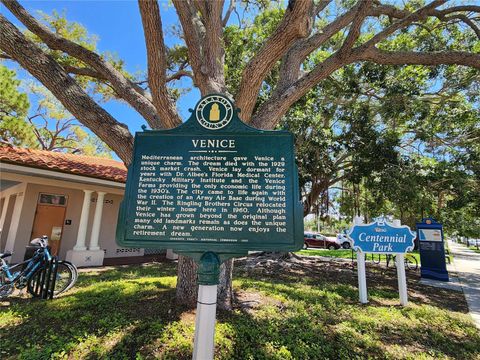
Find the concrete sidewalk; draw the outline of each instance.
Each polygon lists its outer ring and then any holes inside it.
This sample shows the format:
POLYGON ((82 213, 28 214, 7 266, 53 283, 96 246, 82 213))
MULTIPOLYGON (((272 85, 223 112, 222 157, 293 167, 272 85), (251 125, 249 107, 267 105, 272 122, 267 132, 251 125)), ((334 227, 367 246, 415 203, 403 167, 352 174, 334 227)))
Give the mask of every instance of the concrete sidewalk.
POLYGON ((454 266, 463 289, 468 305, 470 313, 478 328, 480 329, 480 254, 473 251, 462 245, 449 241, 448 244, 451 254, 454 258, 454 266))

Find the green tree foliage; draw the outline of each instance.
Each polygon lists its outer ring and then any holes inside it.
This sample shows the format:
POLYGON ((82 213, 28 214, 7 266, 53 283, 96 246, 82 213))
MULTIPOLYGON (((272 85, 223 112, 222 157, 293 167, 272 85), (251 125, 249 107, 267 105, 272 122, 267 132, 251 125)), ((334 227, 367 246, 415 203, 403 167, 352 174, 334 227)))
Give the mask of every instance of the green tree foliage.
POLYGON ((35 140, 31 130, 31 126, 26 119, 29 107, 29 103, 27 95, 19 90, 20 80, 17 79, 15 72, 0 64, 0 138, 1 142, 20 146, 31 146, 35 140))
POLYGON ((111 157, 111 150, 96 136, 86 131, 58 101, 49 91, 42 86, 32 81, 23 84, 23 89, 33 96, 37 105, 36 109, 30 109, 30 104, 27 93, 22 90, 22 81, 17 78, 15 72, 0 64, 0 134, 2 143, 23 147, 43 150, 67 152, 93 156, 111 157))
POLYGON ((44 150, 66 152, 84 155, 106 157, 111 158, 111 150, 96 136, 86 131, 78 122, 58 101, 49 91, 42 86, 31 82, 28 86, 28 91, 36 97, 38 105, 34 115, 28 117, 32 131, 35 135, 36 143, 34 147, 44 150))
MULTIPOLYGON (((101 101, 106 101, 116 99, 116 95, 112 88, 101 79, 91 76, 89 72, 85 73, 86 67, 83 62, 58 50, 52 50, 36 35, 28 31, 24 32, 28 38, 33 41, 44 51, 54 58, 58 63, 71 72, 80 86, 90 94, 97 97, 101 101)), ((66 39, 74 42, 91 51, 98 51, 97 47, 97 43, 99 39, 96 35, 89 34, 86 28, 80 23, 68 20, 66 16, 66 11, 60 12, 54 10, 51 15, 40 11, 39 14, 42 21, 50 30, 66 39)), ((135 76, 127 72, 124 68, 124 61, 113 52, 105 51, 100 56, 128 79, 134 80, 135 76)))

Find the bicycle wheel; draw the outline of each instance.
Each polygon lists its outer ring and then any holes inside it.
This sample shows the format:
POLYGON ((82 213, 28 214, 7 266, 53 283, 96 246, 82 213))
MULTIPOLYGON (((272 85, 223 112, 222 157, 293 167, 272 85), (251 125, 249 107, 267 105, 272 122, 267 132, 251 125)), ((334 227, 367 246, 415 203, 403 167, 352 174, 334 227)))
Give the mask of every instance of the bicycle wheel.
MULTIPOLYGON (((72 270, 71 266, 62 261, 59 261, 57 271, 54 290, 53 295, 58 295, 66 291, 71 288, 74 284, 77 277, 76 272, 72 270)), ((43 269, 39 268, 32 274, 28 281, 27 289, 30 294, 35 297, 39 297, 41 293, 36 291, 38 286, 39 286, 38 282, 40 278, 40 274, 43 269)))
POLYGON ((14 287, 12 283, 8 283, 5 272, 2 270, 0 270, 0 299, 8 297, 13 291, 14 289, 14 287))
POLYGON ((59 261, 59 263, 61 263, 69 267, 72 273, 72 278, 69 284, 63 292, 67 291, 72 288, 75 284, 78 278, 78 270, 76 266, 72 263, 67 261, 59 261))
POLYGON ((380 254, 377 255, 377 259, 376 256, 375 258, 376 254, 371 254, 371 261, 376 264, 380 264, 381 260, 381 258, 380 254))
POLYGON ((412 256, 406 256, 405 259, 405 267, 409 270, 417 270, 418 266, 418 262, 416 258, 412 256))

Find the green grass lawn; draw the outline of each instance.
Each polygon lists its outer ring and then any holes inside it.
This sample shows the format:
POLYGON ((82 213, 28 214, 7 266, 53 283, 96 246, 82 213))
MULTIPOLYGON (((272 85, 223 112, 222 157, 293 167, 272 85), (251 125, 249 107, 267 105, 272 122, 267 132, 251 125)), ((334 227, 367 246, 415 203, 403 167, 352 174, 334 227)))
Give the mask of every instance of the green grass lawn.
MULTIPOLYGON (((234 275, 234 287, 238 299, 234 312, 218 311, 216 339, 216 359, 449 359, 480 359, 480 335, 469 317, 462 293, 419 285, 417 275, 408 274, 410 305, 404 308, 398 306, 395 271, 391 269, 380 270, 372 266, 367 267, 370 304, 359 305, 355 274, 348 264, 334 264, 314 259, 284 268, 260 268, 248 271, 238 263, 234 275)), ((0 359, 191 359, 195 312, 175 303, 175 265, 165 263, 128 266, 81 273, 79 283, 66 295, 50 301, 33 300, 27 297, 14 297, 0 303, 0 359)))

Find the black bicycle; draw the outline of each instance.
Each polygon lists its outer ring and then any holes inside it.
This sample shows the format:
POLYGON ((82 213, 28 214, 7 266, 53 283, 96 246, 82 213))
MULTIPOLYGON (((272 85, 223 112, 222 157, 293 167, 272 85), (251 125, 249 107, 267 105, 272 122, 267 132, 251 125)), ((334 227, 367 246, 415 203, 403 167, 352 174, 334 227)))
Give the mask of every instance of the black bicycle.
MULTIPOLYGON (((13 292, 14 288, 21 289, 27 287, 28 292, 35 297, 41 296, 38 291, 39 283, 42 277, 41 273, 52 259, 51 255, 48 248, 48 236, 43 236, 40 238, 33 239, 29 244, 40 247, 34 253, 32 258, 12 266, 9 266, 5 259, 11 256, 13 253, 6 253, 0 254, 1 267, 0 268, 0 299, 8 296, 13 292)), ((75 283, 78 277, 78 272, 76 267, 72 263, 65 261, 58 261, 57 265, 54 290, 52 295, 58 295, 70 289, 75 283)))

